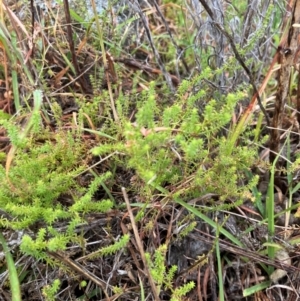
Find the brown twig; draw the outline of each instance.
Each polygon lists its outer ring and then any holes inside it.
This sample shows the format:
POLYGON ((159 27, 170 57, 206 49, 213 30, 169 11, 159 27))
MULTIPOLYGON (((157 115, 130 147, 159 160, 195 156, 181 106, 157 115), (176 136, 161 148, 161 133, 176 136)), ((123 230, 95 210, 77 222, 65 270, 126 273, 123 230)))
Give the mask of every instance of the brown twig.
POLYGON ((77 57, 74 44, 73 37, 71 22, 71 18, 70 13, 68 0, 64 0, 64 8, 66 20, 67 34, 70 51, 72 56, 72 60, 75 70, 76 74, 75 74, 78 78, 81 86, 84 92, 89 93, 87 94, 91 93, 91 90, 87 83, 85 79, 82 75, 78 64, 77 57))
POLYGON ((75 271, 79 273, 87 279, 91 280, 93 282, 97 285, 101 287, 108 301, 111 300, 115 300, 112 296, 111 299, 108 295, 106 288, 108 284, 94 275, 80 264, 74 261, 58 252, 56 252, 48 251, 47 253, 51 256, 59 261, 64 263, 68 266, 74 271, 75 271))
POLYGON ((162 61, 159 53, 154 44, 149 26, 147 21, 144 15, 138 2, 138 1, 135 0, 133 5, 131 2, 131 6, 137 11, 144 26, 145 31, 151 47, 157 63, 165 79, 168 86, 172 92, 175 92, 175 88, 174 88, 170 74, 167 71, 162 61))
POLYGON ((297 63, 299 49, 298 49, 300 33, 300 28, 292 26, 296 23, 299 24, 300 22, 300 1, 295 1, 293 6, 291 23, 289 24, 288 37, 285 45, 280 47, 278 55, 279 63, 281 66, 278 72, 278 82, 274 114, 272 122, 272 126, 270 136, 270 163, 274 162, 279 152, 280 148, 280 129, 282 128, 282 124, 284 113, 284 108, 289 92, 289 84, 291 71, 291 67, 297 63))
MULTIPOLYGON (((152 0, 153 5, 154 5, 156 10, 164 25, 173 44, 176 49, 177 56, 182 58, 181 59, 182 63, 187 73, 188 71, 189 73, 189 68, 187 63, 182 55, 181 56, 182 51, 181 47, 179 47, 174 38, 167 21, 166 20, 163 14, 160 9, 159 5, 158 5, 156 0, 152 0)), ((178 76, 179 78, 179 73, 178 76)))
MULTIPOLYGON (((230 242, 220 239, 219 242, 220 248, 223 250, 229 251, 233 254, 239 255, 250 259, 255 262, 260 262, 274 267, 280 269, 284 268, 288 271, 292 273, 296 272, 300 272, 300 268, 296 267, 292 265, 289 265, 279 260, 271 260, 267 257, 261 255, 257 253, 235 245, 230 243, 230 242)), ((197 240, 202 240, 211 245, 213 245, 215 241, 215 237, 209 234, 199 230, 198 231, 201 235, 197 236, 197 240)))
POLYGON ((151 276, 149 268, 147 263, 143 246, 142 242, 140 238, 139 234, 135 221, 131 208, 128 196, 125 188, 123 186, 122 188, 122 193, 126 204, 133 230, 137 245, 139 249, 140 255, 144 265, 152 291, 155 300, 158 301, 160 300, 157 291, 157 289, 154 282, 152 277, 151 276))
MULTIPOLYGON (((129 67, 135 69, 142 70, 142 71, 154 74, 162 74, 162 71, 159 69, 153 68, 150 66, 144 65, 137 61, 138 60, 123 58, 117 58, 113 60, 116 62, 120 62, 129 67)), ((170 74, 171 79, 173 84, 176 86, 178 86, 180 82, 179 78, 177 76, 170 74)))

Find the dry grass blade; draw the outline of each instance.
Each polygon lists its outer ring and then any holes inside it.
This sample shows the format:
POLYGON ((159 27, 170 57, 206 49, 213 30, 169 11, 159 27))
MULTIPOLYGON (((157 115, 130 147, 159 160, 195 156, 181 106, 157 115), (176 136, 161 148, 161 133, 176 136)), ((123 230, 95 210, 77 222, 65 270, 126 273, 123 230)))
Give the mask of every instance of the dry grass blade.
POLYGON ((77 60, 77 57, 74 44, 73 38, 73 34, 71 24, 71 20, 69 4, 69 0, 64 0, 64 5, 66 20, 67 24, 66 25, 67 29, 67 33, 70 50, 72 56, 72 60, 76 73, 76 75, 78 78, 82 88, 85 93, 92 93, 92 91, 91 87, 88 87, 88 85, 86 81, 84 76, 82 76, 77 60))
POLYGON ((125 188, 123 186, 122 188, 122 192, 127 208, 130 218, 132 226, 136 241, 144 266, 146 270, 146 273, 148 277, 154 298, 154 300, 158 301, 160 300, 158 295, 156 286, 150 273, 147 262, 145 256, 145 254, 142 242, 139 236, 139 234, 135 221, 131 208, 130 202, 125 188))
POLYGON ((149 41, 151 47, 157 62, 163 75, 164 75, 166 82, 168 85, 171 91, 175 92, 175 89, 170 75, 167 71, 158 51, 153 40, 149 26, 146 18, 141 8, 139 3, 135 0, 133 4, 129 3, 139 15, 141 19, 149 41))
POLYGON ((116 296, 109 297, 108 293, 107 292, 107 287, 111 287, 109 285, 94 275, 80 264, 79 263, 74 261, 58 252, 56 252, 48 251, 47 253, 60 262, 62 262, 68 266, 74 271, 77 272, 93 282, 97 285, 101 287, 105 295, 106 295, 107 301, 114 300, 116 296))
POLYGON ((283 48, 280 49, 279 56, 279 63, 281 66, 278 72, 278 82, 274 114, 272 122, 272 125, 270 141, 270 160, 271 164, 274 162, 276 157, 279 152, 280 148, 280 133, 279 131, 282 127, 284 112, 284 107, 288 97, 290 86, 290 82, 291 70, 292 66, 298 62, 299 52, 299 43, 300 29, 291 25, 300 22, 300 2, 295 0, 294 6, 292 12, 290 27, 289 28, 287 41, 283 48))
MULTIPOLYGON (((294 273, 298 273, 300 272, 300 268, 285 263, 279 260, 272 260, 268 259, 268 257, 257 254, 257 252, 250 251, 235 245, 223 240, 220 240, 220 248, 224 250, 228 251, 233 254, 236 254, 241 256, 252 260, 255 262, 259 262, 275 267, 279 269, 284 269, 289 272, 294 273)), ((204 232, 200 232, 203 236, 203 238, 201 237, 198 239, 202 240, 202 238, 206 242, 212 245, 214 244, 214 239, 216 238, 204 232)))

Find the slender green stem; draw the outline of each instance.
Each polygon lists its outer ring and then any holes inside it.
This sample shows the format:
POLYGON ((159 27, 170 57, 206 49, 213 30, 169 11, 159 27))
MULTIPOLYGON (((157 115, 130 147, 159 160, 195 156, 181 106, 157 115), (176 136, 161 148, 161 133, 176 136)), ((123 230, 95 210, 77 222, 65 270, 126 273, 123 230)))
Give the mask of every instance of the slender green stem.
POLYGON ((18 275, 13 258, 10 252, 4 237, 2 233, 0 231, 0 243, 2 244, 7 264, 8 271, 9 275, 9 279, 12 297, 12 301, 21 301, 21 293, 18 275))
MULTIPOLYGON (((270 171, 270 178, 267 196, 266 201, 266 214, 268 222, 268 231, 269 235, 268 242, 271 243, 274 236, 275 234, 275 215, 274 210, 275 212, 274 195, 274 188, 275 172, 276 164, 278 160, 280 154, 278 154, 272 165, 272 167, 270 171)), ((274 259, 275 257, 275 247, 271 244, 268 247, 268 255, 269 259, 274 259)), ((274 267, 269 267, 269 274, 270 274, 274 271, 274 267)), ((286 143, 282 146, 284 147, 286 143)))
MULTIPOLYGON (((12 79, 13 92, 15 108, 17 112, 19 111, 21 107, 20 102, 19 93, 18 76, 16 67, 17 65, 17 60, 15 56, 13 54, 11 57, 12 63, 12 67, 13 67, 11 71, 12 79)), ((16 48, 17 40, 15 32, 12 32, 11 34, 12 40, 12 44, 14 48, 16 48)))
POLYGON ((219 238, 220 230, 219 225, 220 224, 216 223, 216 245, 215 243, 217 261, 218 269, 219 288, 219 299, 220 301, 224 301, 224 290, 223 279, 222 266, 222 262, 220 253, 219 238))

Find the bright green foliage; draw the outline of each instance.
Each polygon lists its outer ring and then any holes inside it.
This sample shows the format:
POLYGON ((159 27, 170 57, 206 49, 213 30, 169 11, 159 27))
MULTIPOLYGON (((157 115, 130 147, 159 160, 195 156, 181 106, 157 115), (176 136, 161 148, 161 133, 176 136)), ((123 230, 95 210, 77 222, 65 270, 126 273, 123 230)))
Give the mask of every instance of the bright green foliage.
POLYGON ((203 78, 209 79, 213 75, 211 70, 207 68, 199 75, 188 81, 183 81, 173 99, 172 103, 165 105, 159 105, 153 83, 151 84, 148 91, 142 93, 140 100, 137 104, 138 110, 136 114, 134 123, 124 116, 122 106, 128 106, 124 98, 118 100, 117 105, 120 122, 118 132, 115 137, 118 142, 107 141, 94 149, 92 153, 103 156, 108 155, 117 150, 125 155, 121 161, 116 157, 112 157, 116 164, 133 170, 144 184, 141 187, 141 182, 135 187, 147 200, 157 190, 165 192, 166 196, 170 193, 187 200, 191 197, 197 197, 209 193, 217 193, 222 200, 233 198, 240 201, 250 196, 249 189, 255 185, 257 181, 256 176, 249 184, 245 172, 253 165, 257 150, 255 146, 243 145, 233 146, 227 138, 224 128, 229 126, 236 103, 246 96, 245 91, 241 90, 226 96, 219 95, 217 99, 212 99, 207 103, 201 104, 206 100, 210 88, 203 85, 203 78), (175 187, 189 178, 189 185, 183 189, 168 192, 165 187, 169 185, 175 187), (191 91, 201 83, 203 88, 192 94, 191 91), (242 180, 245 185, 238 185, 242 180))
MULTIPOLYGON (((51 99, 51 109, 57 126, 55 134, 41 128, 42 93, 38 90, 33 91, 34 99, 40 101, 30 113, 24 130, 16 126, 9 116, 0 111, 0 122, 4 127, 15 150, 8 174, 4 166, 6 153, 0 153, 0 205, 3 214, 0 219, 0 226, 16 229, 31 229, 30 235, 24 235, 20 250, 37 258, 50 261, 46 251, 62 251, 71 243, 84 244, 84 237, 77 234, 78 227, 85 223, 87 214, 94 212, 106 212, 114 206, 114 197, 106 186, 107 181, 119 188, 122 184, 134 195, 132 207, 139 206, 135 216, 136 222, 141 222, 145 231, 151 231, 157 222, 156 215, 158 211, 152 203, 161 201, 161 209, 168 201, 182 205, 194 198, 199 198, 211 193, 218 196, 217 204, 210 200, 194 212, 191 201, 186 207, 191 213, 178 221, 179 228, 178 239, 185 236, 197 226, 192 215, 198 210, 206 211, 228 210, 251 198, 251 189, 257 185, 258 177, 253 176, 249 181, 248 175, 257 157, 257 147, 250 143, 253 133, 240 131, 235 139, 229 139, 233 127, 231 121, 236 105, 249 97, 248 87, 230 85, 235 73, 242 69, 236 58, 224 49, 224 63, 220 69, 213 65, 214 57, 218 56, 213 47, 199 47, 197 43, 199 32, 189 30, 197 25, 197 19, 188 17, 189 8, 184 8, 181 1, 164 0, 164 14, 168 22, 176 24, 172 29, 173 39, 164 30, 152 31, 153 40, 167 71, 174 74, 175 67, 181 78, 196 73, 192 79, 182 81, 174 95, 168 92, 162 76, 149 85, 145 71, 134 77, 132 92, 124 95, 120 88, 125 84, 122 63, 113 63, 115 71, 118 75, 118 83, 112 83, 113 99, 106 88, 101 88, 107 71, 103 65, 91 77, 94 95, 92 101, 81 99, 77 101, 80 107, 77 120, 79 126, 66 133, 63 127, 61 106, 51 99), (105 162, 105 168, 97 167, 97 173, 93 170, 94 179, 84 188, 79 183, 78 176, 91 167, 86 165, 89 148, 81 138, 82 132, 77 128, 83 128, 99 138, 99 144, 90 151, 105 162), (215 87, 216 77, 225 75, 230 93, 215 87), (109 200, 96 198, 97 192, 101 186, 109 196, 109 200), (112 116, 112 102, 116 105, 118 120, 112 116), (57 228, 62 222, 65 226, 63 231, 57 228), (180 64, 184 60, 189 68, 180 64), (149 87, 139 93, 141 87, 149 87), (115 177, 117 170, 122 172, 115 177)), ((72 17, 86 29, 86 38, 90 38, 101 51, 104 63, 106 58, 105 49, 109 48, 114 58, 122 57, 126 53, 124 41, 129 45, 128 36, 132 34, 128 26, 140 17, 135 15, 114 27, 105 13, 84 19, 71 10, 72 17)), ((167 245, 161 245, 153 254, 145 253, 150 272, 159 292, 162 288, 171 292, 171 300, 181 300, 194 286, 193 282, 174 288, 174 277, 178 267, 166 267, 167 245)), ((242 46, 235 44, 247 67, 254 63, 253 56, 249 54, 266 32, 274 8, 270 4, 268 13, 264 21, 242 46)), ((248 7, 244 2, 234 0, 226 9, 225 23, 238 20, 236 28, 224 26, 236 38, 242 30, 242 20, 248 7)), ((124 235, 113 243, 89 255, 90 259, 114 254, 126 247, 130 235, 124 235)), ((46 300, 54 300, 60 286, 59 280, 55 280, 53 284, 44 288, 43 293, 46 300)), ((17 76, 15 72, 14 89, 15 107, 21 109, 18 94, 17 76)), ((11 61, 13 66, 22 61, 18 51, 8 52, 17 54, 11 61)), ((275 18, 272 34, 277 28, 282 18, 275 18)), ((39 74, 44 75, 43 64, 37 63, 39 74)), ((142 49, 151 52, 147 42, 142 42, 142 49)), ((9 39, 5 36, 6 48, 16 50, 15 46, 8 47, 9 39)), ((207 15, 203 10, 198 21, 207 15)), ((114 288, 115 293, 123 292, 121 288, 114 288)), ((294 172, 299 164, 290 167, 294 172)), ((27 66, 22 65, 28 75, 27 66)), ((61 52, 68 63, 68 57, 61 52)), ((214 224, 206 221, 212 227, 214 224)))
POLYGON ((74 212, 74 214, 78 213, 99 212, 106 212, 112 208, 112 202, 109 200, 103 200, 100 202, 93 202, 92 198, 94 194, 102 183, 106 181, 111 177, 111 174, 112 173, 108 172, 94 179, 89 186, 89 187, 86 193, 81 197, 75 200, 75 203, 71 206, 69 210, 70 212, 74 212))
MULTIPOLYGON (((69 217, 69 213, 63 209, 60 203, 55 201, 61 194, 77 187, 75 176, 83 168, 78 166, 77 161, 82 150, 78 144, 74 141, 70 135, 58 135, 54 144, 50 140, 38 147, 34 145, 34 141, 29 142, 26 147, 19 149, 15 156, 13 165, 10 169, 8 179, 6 176, 4 167, 0 167, 0 177, 2 184, 0 192, 0 207, 17 218, 9 224, 15 228, 25 228, 42 218, 42 219, 49 218, 49 212, 53 221, 60 218, 65 218, 69 217), (77 148, 78 152, 72 151, 77 148)), ((2 224, 4 220, 0 220, 2 224)))
MULTIPOLYGON (((92 212, 105 212, 111 209, 113 205, 110 200, 97 200, 93 197, 99 186, 111 177, 111 173, 107 172, 96 177, 87 188, 80 187, 76 179, 77 175, 85 169, 84 160, 86 150, 84 144, 72 134, 61 131, 55 135, 40 130, 40 134, 35 133, 35 137, 31 136, 18 140, 18 129, 11 123, 5 121, 4 123, 14 144, 17 148, 7 177, 5 168, 0 165, 0 179, 1 183, 0 196, 0 208, 8 214, 0 219, 0 226, 9 227, 16 229, 25 229, 39 222, 39 230, 36 237, 24 236, 21 246, 21 250, 38 258, 45 258, 45 250, 53 251, 64 250, 68 243, 77 239, 75 228, 85 222, 85 214, 92 212), (63 220, 69 223, 64 233, 54 229, 55 222, 63 220), (44 139, 43 144, 37 143, 38 139, 44 139)), ((33 129, 39 127, 39 118, 31 119, 33 129)))
POLYGON ((123 288, 115 286, 112 288, 114 293, 117 294, 122 294, 124 292, 123 288))
POLYGON ((177 270, 177 266, 172 266, 167 273, 165 262, 165 258, 167 250, 167 245, 162 245, 156 249, 152 259, 150 254, 146 253, 145 255, 150 272, 150 274, 154 281, 157 286, 158 292, 163 288, 171 290, 172 294, 171 300, 181 301, 183 296, 187 294, 191 290, 193 289, 195 285, 194 282, 190 282, 180 287, 173 289, 173 284, 174 276, 177 270))
MULTIPOLYGON (((229 209, 241 203, 243 199, 251 197, 249 191, 257 182, 256 176, 249 182, 245 174, 253 164, 257 151, 255 147, 244 144, 242 140, 238 146, 233 147, 228 140, 226 129, 230 123, 232 114, 237 102, 244 98, 245 91, 241 90, 226 96, 216 95, 215 99, 206 100, 211 87, 205 85, 203 79, 209 79, 214 75, 208 67, 199 75, 188 81, 183 81, 170 103, 158 103, 154 82, 150 85, 149 90, 142 92, 136 103, 137 109, 134 123, 129 117, 129 98, 121 94, 116 101, 120 122, 115 124, 108 118, 103 124, 101 132, 110 136, 110 139, 102 137, 101 144, 92 150, 95 155, 106 156, 117 153, 107 159, 106 163, 111 165, 113 170, 119 167, 134 173, 137 179, 131 183, 131 189, 139 192, 140 198, 145 200, 145 208, 139 212, 142 216, 147 204, 158 191, 167 199, 187 200, 210 193, 218 194, 221 201, 230 198, 235 201, 229 205, 221 203, 217 206, 209 205, 209 210, 229 209)), ((94 195, 98 188, 113 180, 113 172, 106 172, 94 178, 88 187, 81 187, 76 180, 77 175, 87 168, 84 163, 87 150, 78 131, 67 133, 60 131, 54 135, 44 130, 38 131, 40 118, 31 116, 32 131, 20 140, 19 129, 11 121, 2 121, 16 147, 16 151, 7 178, 5 168, 0 166, 0 180, 2 184, 0 191, 0 206, 9 215, 0 219, 0 225, 17 229, 22 229, 39 223, 39 230, 36 236, 24 236, 21 247, 22 251, 38 258, 45 258, 47 250, 51 251, 64 250, 69 242, 79 241, 75 229, 79 225, 85 222, 85 215, 91 212, 105 212, 114 206, 111 200, 95 200, 94 195), (55 230, 55 223, 62 220, 69 222, 63 233, 55 230), (39 139, 43 139, 43 143, 38 143, 39 139), (67 197, 67 201, 60 197, 67 197)), ((164 281, 165 274, 163 250, 158 249, 153 265, 163 267, 152 269, 153 276, 159 285, 167 285, 164 281)), ((99 250, 95 256, 112 254, 126 246, 128 239, 126 235, 112 245, 99 250)), ((80 110, 78 120, 81 125, 87 116, 94 122, 99 122, 86 107, 80 110)), ((195 224, 191 224, 182 235, 191 230, 195 224)), ((107 109, 105 115, 110 117, 107 109)), ((100 104, 99 98, 95 103, 100 104)), ((57 118, 61 114, 57 111, 57 118)))
POLYGON ((97 124, 101 122, 103 118, 103 116, 107 114, 107 112, 103 112, 104 108, 108 108, 104 104, 110 100, 106 91, 102 91, 101 95, 100 96, 96 96, 94 97, 92 102, 90 102, 82 103, 82 99, 78 101, 78 104, 81 104, 81 113, 85 114, 84 122, 84 126, 90 126, 87 121, 87 116, 93 124, 97 124))
POLYGON ((20 129, 11 122, 10 121, 5 119, 1 119, 0 122, 0 124, 4 126, 4 128, 6 128, 8 135, 12 144, 13 145, 17 147, 24 147, 26 143, 26 141, 23 136, 24 135, 20 135, 20 129))
POLYGON ((172 296, 171 301, 181 301, 182 299, 181 297, 185 295, 195 287, 195 283, 191 281, 178 288, 176 288, 173 292, 172 296))
POLYGON ((164 265, 165 258, 165 254, 167 250, 167 246, 166 245, 162 245, 157 249, 155 250, 154 257, 154 261, 153 259, 152 261, 149 253, 145 253, 147 262, 150 268, 150 273, 156 284, 160 286, 163 284, 166 270, 165 263, 164 265))
POLYGON ((125 248, 130 239, 130 235, 126 234, 123 236, 117 241, 113 244, 109 246, 101 248, 101 249, 88 255, 87 257, 90 259, 99 258, 97 257, 114 254, 123 248, 125 248))
POLYGON ((52 285, 48 285, 43 288, 43 294, 45 298, 46 301, 54 301, 56 300, 55 295, 57 294, 61 284, 59 279, 55 279, 52 285))
POLYGON ((172 265, 168 271, 168 272, 165 276, 165 287, 169 289, 172 289, 172 283, 174 278, 177 271, 177 266, 173 265, 173 267, 172 265))
POLYGON ((190 232, 192 232, 197 225, 197 222, 195 221, 188 221, 187 225, 180 231, 178 235, 182 238, 187 236, 190 232))

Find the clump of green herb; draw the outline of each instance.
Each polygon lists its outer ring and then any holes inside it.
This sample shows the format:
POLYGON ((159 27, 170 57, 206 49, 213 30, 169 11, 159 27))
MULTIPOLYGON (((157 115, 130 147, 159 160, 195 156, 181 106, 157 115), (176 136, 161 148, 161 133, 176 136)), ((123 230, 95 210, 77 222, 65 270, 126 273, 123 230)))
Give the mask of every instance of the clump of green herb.
POLYGON ((80 186, 77 181, 77 176, 86 168, 85 163, 86 149, 83 142, 75 135, 69 132, 60 131, 54 135, 41 130, 41 134, 23 138, 22 143, 18 143, 8 174, 4 167, 0 165, 0 180, 2 184, 0 191, 0 208, 6 213, 0 219, 0 226, 16 229, 26 229, 39 223, 39 228, 36 239, 25 234, 21 247, 24 252, 39 257, 44 257, 43 250, 63 250, 69 242, 76 239, 75 227, 85 222, 84 216, 90 212, 105 212, 114 206, 110 200, 94 200, 93 196, 99 186, 111 176, 110 171, 95 178, 87 188, 80 186), (65 221, 68 225, 65 232, 61 233, 54 228, 56 221, 65 221), (41 144, 37 138, 45 140, 41 144))
POLYGON ((122 162, 115 163, 127 168, 134 170, 140 181, 135 181, 139 187, 134 187, 146 198, 153 197, 158 191, 167 196, 171 195, 186 199, 203 195, 209 193, 219 194, 221 201, 231 197, 238 201, 249 197, 249 188, 256 184, 257 178, 248 183, 245 171, 251 167, 257 152, 256 147, 247 145, 232 146, 230 140, 226 138, 226 128, 230 130, 229 126, 236 103, 245 97, 245 91, 241 90, 226 96, 220 96, 219 101, 212 99, 205 105, 202 113, 199 112, 202 103, 209 92, 209 88, 204 86, 195 93, 191 93, 195 86, 201 85, 204 79, 209 79, 212 74, 211 69, 207 69, 190 81, 183 81, 171 103, 164 106, 158 104, 154 82, 147 92, 143 92, 137 105, 138 109, 135 118, 135 122, 131 122, 127 117, 122 114, 122 106, 127 107, 126 103, 117 102, 118 112, 121 119, 116 137, 117 142, 112 140, 93 149, 94 155, 107 155, 116 150, 126 154, 122 162), (240 185, 241 181, 249 184, 240 185), (233 148, 232 154, 228 155, 233 148))

